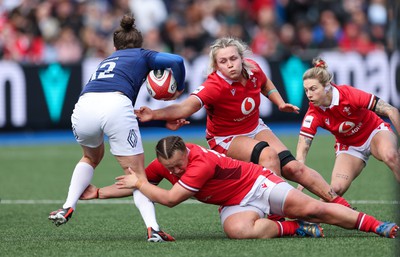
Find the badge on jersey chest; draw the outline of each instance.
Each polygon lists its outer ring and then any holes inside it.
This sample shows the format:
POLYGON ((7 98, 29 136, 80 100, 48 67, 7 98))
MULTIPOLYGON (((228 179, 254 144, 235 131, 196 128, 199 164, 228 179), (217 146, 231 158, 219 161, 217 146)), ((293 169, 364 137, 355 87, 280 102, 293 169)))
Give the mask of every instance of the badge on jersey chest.
POLYGON ((251 81, 253 84, 254 88, 257 87, 257 83, 255 82, 257 82, 257 78, 256 77, 252 77, 251 80, 251 81))

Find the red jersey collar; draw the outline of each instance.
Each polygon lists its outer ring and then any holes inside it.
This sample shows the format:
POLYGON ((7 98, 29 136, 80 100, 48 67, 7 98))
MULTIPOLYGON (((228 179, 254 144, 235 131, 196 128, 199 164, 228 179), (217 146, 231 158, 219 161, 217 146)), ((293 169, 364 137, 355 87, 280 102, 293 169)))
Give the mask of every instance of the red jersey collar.
MULTIPOLYGON (((226 77, 218 70, 217 69, 216 73, 218 76, 225 80, 228 84, 232 85, 234 82, 238 82, 239 81, 235 81, 230 79, 226 77)), ((249 78, 254 74, 251 70, 247 69, 245 69, 247 73, 249 76, 249 78)))
POLYGON ((331 108, 335 106, 338 106, 339 104, 339 93, 338 89, 334 86, 332 84, 332 100, 330 106, 328 107, 319 106, 321 109, 325 111, 327 108, 331 108))

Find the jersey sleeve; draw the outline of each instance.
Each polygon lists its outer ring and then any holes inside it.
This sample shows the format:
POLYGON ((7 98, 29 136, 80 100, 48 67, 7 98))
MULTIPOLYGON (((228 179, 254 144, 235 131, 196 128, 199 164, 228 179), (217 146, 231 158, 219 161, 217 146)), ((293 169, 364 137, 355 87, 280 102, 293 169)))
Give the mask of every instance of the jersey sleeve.
POLYGON ((166 53, 157 53, 155 56, 154 61, 154 65, 151 69, 162 69, 171 68, 175 79, 177 82, 177 89, 178 91, 182 91, 185 87, 184 83, 185 81, 185 70, 184 61, 182 57, 178 55, 174 54, 166 53))
POLYGON ((316 114, 314 110, 310 107, 304 117, 300 130, 300 135, 313 139, 315 135, 317 132, 318 127, 320 127, 321 126, 320 121, 317 114, 316 114))
POLYGON ((374 110, 375 107, 378 100, 378 99, 375 95, 350 86, 343 86, 343 92, 348 95, 347 98, 350 99, 352 104, 357 108, 364 108, 370 110, 374 110))
POLYGON ((202 103, 202 105, 212 105, 217 102, 220 97, 221 87, 218 85, 216 80, 209 76, 205 82, 194 91, 190 94, 199 98, 202 103))

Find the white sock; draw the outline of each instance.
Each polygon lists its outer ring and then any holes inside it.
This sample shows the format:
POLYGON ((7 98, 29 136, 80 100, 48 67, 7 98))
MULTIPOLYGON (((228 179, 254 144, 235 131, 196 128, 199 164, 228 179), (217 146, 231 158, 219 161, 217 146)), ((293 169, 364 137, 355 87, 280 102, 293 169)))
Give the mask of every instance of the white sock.
POLYGON ((154 230, 159 231, 159 226, 156 220, 155 207, 153 202, 151 201, 144 195, 138 190, 134 190, 133 195, 133 199, 136 206, 139 210, 147 228, 151 226, 154 230))
POLYGON ((65 208, 72 207, 75 211, 76 209, 76 205, 80 197, 91 181, 94 173, 94 170, 92 166, 87 163, 83 162, 79 162, 75 167, 71 179, 68 194, 66 201, 63 206, 63 208, 65 208))

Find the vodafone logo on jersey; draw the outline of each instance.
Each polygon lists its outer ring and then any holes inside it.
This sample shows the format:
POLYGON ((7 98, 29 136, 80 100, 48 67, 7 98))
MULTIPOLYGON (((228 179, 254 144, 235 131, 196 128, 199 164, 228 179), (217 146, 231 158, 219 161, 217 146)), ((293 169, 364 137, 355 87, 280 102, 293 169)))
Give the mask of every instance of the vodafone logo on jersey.
POLYGON ((248 97, 246 98, 245 98, 241 105, 241 110, 244 115, 248 115, 249 114, 254 110, 255 106, 255 102, 253 98, 248 97))
POLYGON ((355 124, 354 123, 349 121, 344 121, 346 122, 342 122, 339 127, 339 132, 342 133, 346 133, 351 130, 355 127, 355 124))

